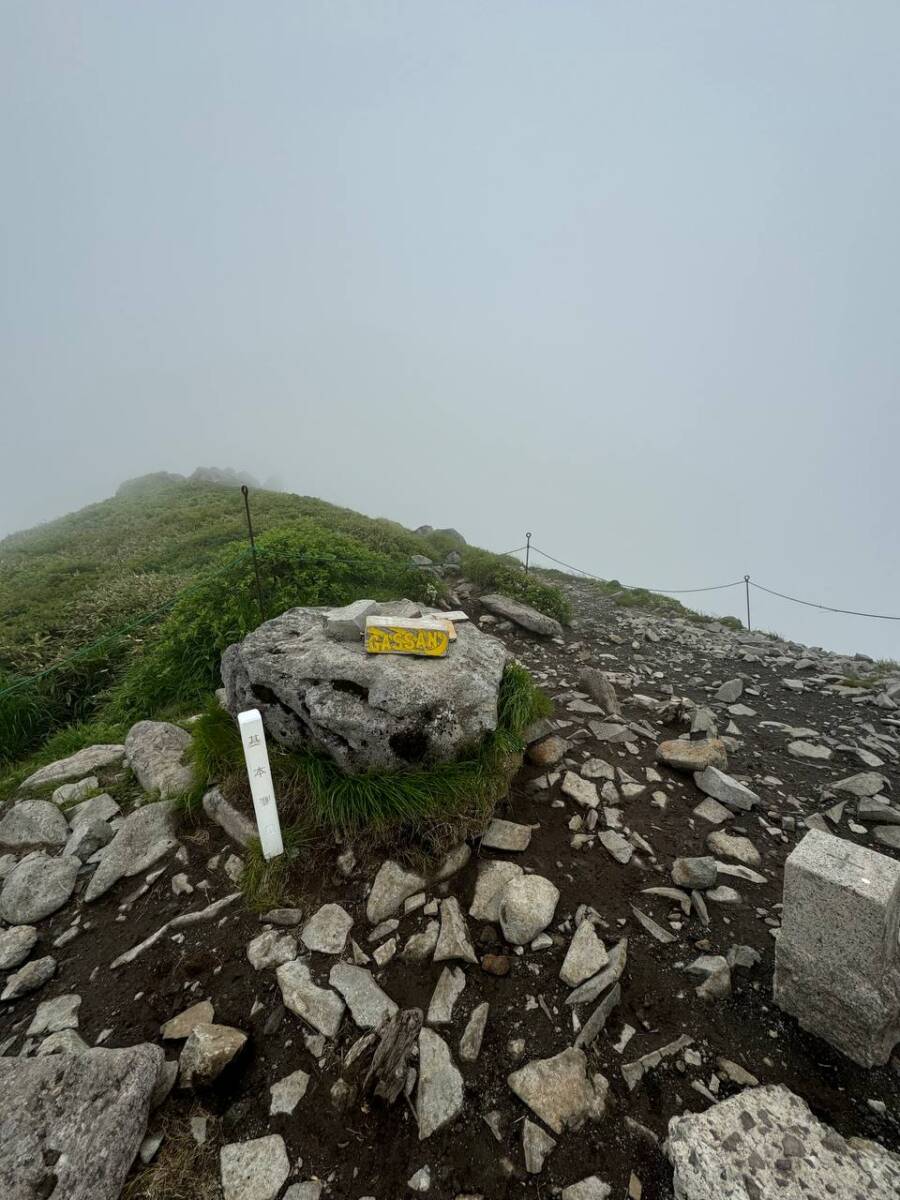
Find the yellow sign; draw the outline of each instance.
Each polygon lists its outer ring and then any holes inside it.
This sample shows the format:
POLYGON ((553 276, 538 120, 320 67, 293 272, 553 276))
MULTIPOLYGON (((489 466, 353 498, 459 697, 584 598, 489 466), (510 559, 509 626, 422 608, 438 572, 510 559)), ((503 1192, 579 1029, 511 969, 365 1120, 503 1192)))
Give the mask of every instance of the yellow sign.
POLYGON ((445 656, 448 651, 450 636, 446 625, 421 619, 388 619, 368 617, 366 624, 366 650, 370 653, 389 653, 439 657, 445 656))

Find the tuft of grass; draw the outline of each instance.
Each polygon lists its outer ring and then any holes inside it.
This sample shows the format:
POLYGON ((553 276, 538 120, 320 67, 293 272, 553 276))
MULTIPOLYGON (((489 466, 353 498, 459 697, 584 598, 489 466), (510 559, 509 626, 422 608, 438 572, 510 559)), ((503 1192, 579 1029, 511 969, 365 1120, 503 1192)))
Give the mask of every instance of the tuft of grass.
POLYGON ((316 845, 316 838, 308 824, 299 822, 282 827, 283 855, 268 861, 263 857, 260 842, 255 838, 246 849, 240 884, 247 904, 253 911, 264 912, 277 907, 299 907, 302 896, 301 883, 304 855, 310 854, 316 845))
POLYGON ((488 591, 497 591, 522 601, 565 624, 569 624, 571 620, 571 609, 568 599, 560 589, 552 584, 538 579, 533 572, 527 577, 518 561, 472 547, 462 549, 462 571, 466 578, 488 591))
POLYGON ((244 756, 236 724, 233 717, 219 702, 214 693, 206 701, 198 718, 190 727, 192 739, 189 755, 198 778, 204 787, 239 769, 243 764, 244 756))
POLYGON ((170 1106, 161 1116, 157 1113, 152 1122, 165 1136, 155 1160, 147 1167, 137 1169, 126 1182, 122 1194, 122 1200, 216 1200, 220 1195, 218 1157, 215 1140, 210 1136, 202 1146, 195 1141, 190 1128, 190 1116, 207 1115, 199 1107, 187 1113, 179 1106, 170 1106))

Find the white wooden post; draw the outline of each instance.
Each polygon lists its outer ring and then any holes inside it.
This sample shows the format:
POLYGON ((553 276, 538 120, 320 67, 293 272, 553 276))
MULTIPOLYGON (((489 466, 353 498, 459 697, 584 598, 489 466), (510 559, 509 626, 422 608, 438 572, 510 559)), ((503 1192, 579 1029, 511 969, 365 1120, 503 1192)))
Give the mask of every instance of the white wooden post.
POLYGON ((283 844, 261 713, 256 708, 238 714, 238 720, 253 803, 263 856, 267 861, 283 854, 283 844))

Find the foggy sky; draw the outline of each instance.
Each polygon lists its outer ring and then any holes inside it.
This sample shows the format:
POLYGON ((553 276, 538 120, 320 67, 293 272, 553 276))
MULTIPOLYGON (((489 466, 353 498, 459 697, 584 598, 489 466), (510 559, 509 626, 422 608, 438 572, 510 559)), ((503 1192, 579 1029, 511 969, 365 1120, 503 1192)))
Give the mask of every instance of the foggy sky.
MULTIPOLYGON (((107 497, 126 476, 216 463, 280 477, 287 488, 415 525, 455 525, 473 542, 501 551, 520 545, 528 528, 539 546, 568 562, 629 583, 683 589, 751 576, 775 589, 833 605, 900 614, 898 510, 900 203, 900 9, 894 0, 616 3, 444 2, 59 2, 0 3, 0 144, 3 166, 0 291, 0 534, 107 497)), ((756 595, 754 623, 816 645, 900 657, 900 624, 822 614, 756 595)), ((692 598, 700 608, 743 615, 742 591, 692 598)))

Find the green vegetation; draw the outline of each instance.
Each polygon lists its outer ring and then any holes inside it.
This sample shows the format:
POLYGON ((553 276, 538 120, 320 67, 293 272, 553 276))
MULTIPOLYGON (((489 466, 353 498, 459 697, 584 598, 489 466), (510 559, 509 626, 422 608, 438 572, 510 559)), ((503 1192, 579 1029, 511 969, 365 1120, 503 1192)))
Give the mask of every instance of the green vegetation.
MULTIPOLYGON (((526 577, 517 561, 470 547, 462 550, 462 569, 465 577, 486 590, 497 591, 516 598, 565 624, 571 620, 571 609, 567 598, 558 588, 538 579, 532 574, 526 577)), ((567 579, 563 575, 557 573, 560 579, 567 579)))
MULTIPOLYGON (((518 767, 526 726, 551 711, 550 700, 534 685, 528 672, 517 664, 509 664, 503 677, 498 706, 498 727, 473 751, 453 762, 396 772, 373 771, 353 776, 343 774, 330 758, 314 752, 289 753, 271 745, 270 763, 284 829, 285 857, 267 865, 256 846, 248 857, 243 885, 251 902, 263 908, 291 899, 291 861, 324 836, 360 839, 372 844, 402 844, 430 857, 466 835, 480 832, 494 806, 506 793, 511 775, 518 767)), ((231 716, 212 700, 192 728, 194 739, 193 753, 199 791, 216 781, 222 783, 226 793, 245 807, 249 807, 240 740, 231 716)))
MULTIPOLYGON (((137 718, 183 715, 217 684, 220 651, 260 622, 255 579, 248 551, 242 497, 235 488, 208 483, 147 480, 145 484, 50 523, 0 541, 0 764, 16 763, 57 730, 94 721, 118 723, 137 718), (36 682, 19 682, 46 671, 36 682)), ((267 616, 301 604, 341 604, 365 594, 380 598, 402 595, 433 603, 443 591, 441 581, 408 568, 409 556, 417 553, 442 561, 449 549, 459 549, 489 586, 513 592, 554 616, 566 618, 566 602, 556 588, 526 581, 513 561, 465 546, 447 530, 420 536, 391 521, 370 518, 314 498, 260 490, 251 497, 267 616)))

